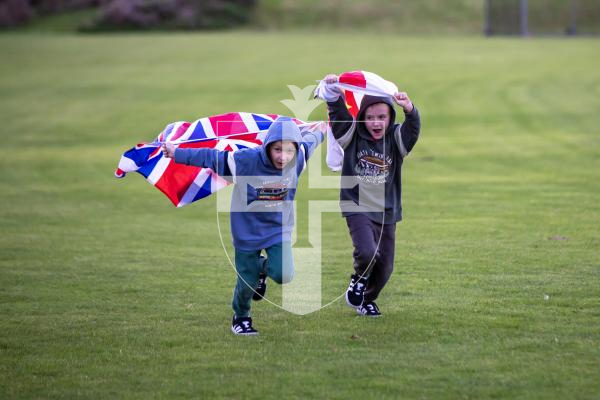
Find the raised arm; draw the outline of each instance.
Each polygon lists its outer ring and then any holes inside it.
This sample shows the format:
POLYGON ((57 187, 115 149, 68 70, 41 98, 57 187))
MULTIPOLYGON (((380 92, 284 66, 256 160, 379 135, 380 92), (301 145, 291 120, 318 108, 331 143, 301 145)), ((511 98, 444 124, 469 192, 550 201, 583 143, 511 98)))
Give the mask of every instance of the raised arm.
POLYGON ((329 118, 333 135, 335 139, 339 141, 353 129, 355 125, 355 121, 346 106, 345 99, 342 95, 336 101, 327 103, 329 118))
MULTIPOLYGON (((345 99, 340 89, 332 85, 338 82, 338 76, 334 74, 327 74, 323 80, 325 83, 325 88, 322 99, 326 100, 331 127, 334 138, 339 141, 343 137, 354 127, 354 120, 347 108, 345 99)), ((341 147, 345 147, 343 143, 341 147)))
POLYGON ((168 158, 173 158, 176 163, 213 169, 212 170, 222 177, 232 177, 232 172, 231 163, 234 163, 233 157, 233 153, 226 151, 222 151, 204 148, 199 149, 191 148, 176 148, 172 143, 163 143, 161 147, 164 156, 168 158))
POLYGON ((395 93, 394 98, 397 104, 404 110, 405 120, 401 126, 395 132, 396 141, 400 148, 403 157, 405 157, 412 149, 416 143, 419 137, 421 124, 419 112, 405 92, 395 93))
POLYGON ((324 140, 324 136, 323 132, 319 131, 311 131, 313 132, 308 132, 303 135, 303 140, 301 144, 301 151, 305 154, 303 155, 306 162, 312 155, 314 151, 324 140))

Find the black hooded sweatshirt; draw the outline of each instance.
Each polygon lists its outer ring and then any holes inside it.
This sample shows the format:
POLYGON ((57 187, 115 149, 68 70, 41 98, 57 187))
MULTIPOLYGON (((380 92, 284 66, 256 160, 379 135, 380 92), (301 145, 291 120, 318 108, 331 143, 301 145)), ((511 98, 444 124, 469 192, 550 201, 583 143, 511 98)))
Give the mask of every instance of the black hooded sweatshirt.
POLYGON ((343 96, 333 102, 328 102, 329 115, 333 135, 344 150, 344 157, 342 169, 342 187, 340 191, 340 204, 343 217, 356 214, 363 214, 376 223, 383 224, 396 223, 402 219, 401 189, 401 170, 404 157, 410 152, 418 139, 420 131, 420 116, 415 106, 410 113, 405 113, 405 121, 401 124, 395 124, 396 111, 390 98, 365 95, 362 100, 356 121, 349 112, 343 96), (390 109, 390 122, 383 138, 374 140, 364 124, 364 115, 367 108, 375 103, 386 103, 390 109))

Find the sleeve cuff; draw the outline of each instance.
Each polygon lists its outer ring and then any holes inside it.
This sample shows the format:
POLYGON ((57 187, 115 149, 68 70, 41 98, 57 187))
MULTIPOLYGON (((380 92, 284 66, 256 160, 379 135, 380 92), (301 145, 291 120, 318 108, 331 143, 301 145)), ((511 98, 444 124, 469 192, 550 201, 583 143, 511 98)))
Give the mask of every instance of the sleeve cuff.
POLYGON ((414 116, 418 114, 417 108, 413 103, 413 109, 409 112, 405 112, 407 111, 403 110, 405 115, 408 116, 414 116))
POLYGON ((177 163, 185 163, 185 157, 184 153, 185 153, 182 149, 178 148, 176 148, 174 152, 174 155, 173 160, 177 163))

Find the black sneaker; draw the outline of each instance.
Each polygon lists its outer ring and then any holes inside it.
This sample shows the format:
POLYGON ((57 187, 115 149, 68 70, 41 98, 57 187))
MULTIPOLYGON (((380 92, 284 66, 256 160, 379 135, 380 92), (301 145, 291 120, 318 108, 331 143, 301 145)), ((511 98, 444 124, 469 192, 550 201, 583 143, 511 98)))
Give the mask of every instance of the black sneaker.
POLYGON ((234 315, 232 322, 231 331, 236 335, 258 335, 258 331, 252 327, 252 321, 251 317, 242 317, 236 318, 234 315))
POLYGON ((381 316, 381 312, 379 311, 378 307, 375 302, 369 302, 357 308, 357 313, 364 316, 374 317, 378 317, 381 316))
POLYGON ((259 276, 258 285, 256 289, 253 294, 253 300, 257 301, 262 300, 266 292, 267 287, 267 283, 266 281, 267 277, 266 274, 260 273, 259 276))
POLYGON ((353 274, 345 296, 347 304, 352 307, 356 308, 361 306, 363 302, 364 298, 364 293, 367 283, 367 279, 363 277, 361 278, 357 275, 353 274))

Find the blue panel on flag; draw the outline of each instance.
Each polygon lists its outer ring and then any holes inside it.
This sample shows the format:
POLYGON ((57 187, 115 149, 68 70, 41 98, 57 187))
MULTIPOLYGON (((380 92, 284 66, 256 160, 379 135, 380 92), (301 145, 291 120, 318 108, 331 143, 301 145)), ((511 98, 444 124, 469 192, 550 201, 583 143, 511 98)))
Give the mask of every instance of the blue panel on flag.
POLYGON ((198 122, 195 127, 194 130, 188 140, 202 139, 206 137, 205 131, 202 124, 198 121, 198 122))
POLYGON ((270 126, 272 123, 272 121, 266 118, 261 117, 255 114, 252 114, 253 118, 257 124, 259 130, 267 130, 270 126))
POLYGON ((150 160, 146 163, 141 166, 136 172, 140 173, 142 175, 146 178, 151 174, 154 168, 158 162, 162 157, 158 156, 150 160))
POLYGON ((204 183, 193 199, 192 202, 206 197, 212 194, 211 188, 212 178, 213 177, 209 177, 204 183))

